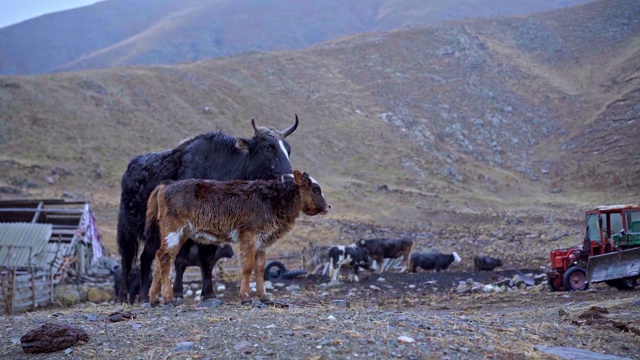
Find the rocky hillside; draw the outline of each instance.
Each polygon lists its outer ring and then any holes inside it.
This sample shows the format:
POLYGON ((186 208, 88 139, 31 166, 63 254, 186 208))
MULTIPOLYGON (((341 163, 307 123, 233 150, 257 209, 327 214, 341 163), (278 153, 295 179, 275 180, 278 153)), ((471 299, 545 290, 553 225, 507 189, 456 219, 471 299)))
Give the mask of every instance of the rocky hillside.
POLYGON ((590 0, 534 0, 517 2, 505 0, 458 0, 445 2, 437 0, 375 0, 341 1, 337 0, 309 1, 272 0, 267 3, 262 1, 166 0, 107 0, 86 7, 50 14, 0 29, 0 74, 29 74, 143 64, 174 64, 231 55, 239 52, 297 49, 338 37, 365 32, 384 31, 402 27, 417 26, 448 20, 473 17, 491 17, 538 12, 584 3, 590 0))
POLYGON ((322 185, 334 209, 328 217, 304 219, 279 250, 298 249, 310 239, 319 243, 344 243, 363 236, 411 236, 418 240, 419 249, 458 250, 471 255, 479 252, 508 254, 512 263, 534 266, 545 264, 550 248, 576 243, 582 235, 582 211, 601 203, 638 202, 638 142, 637 105, 640 38, 640 3, 634 0, 599 2, 545 14, 486 20, 464 20, 420 28, 353 36, 297 51, 249 54, 182 65, 148 66, 23 77, 0 76, 0 197, 68 196, 92 200, 107 243, 113 250, 120 178, 130 158, 138 154, 173 147, 183 139, 206 131, 221 130, 238 137, 251 135, 250 118, 262 124, 283 128, 291 123, 296 112, 302 122, 291 138, 293 166, 311 173, 322 185))

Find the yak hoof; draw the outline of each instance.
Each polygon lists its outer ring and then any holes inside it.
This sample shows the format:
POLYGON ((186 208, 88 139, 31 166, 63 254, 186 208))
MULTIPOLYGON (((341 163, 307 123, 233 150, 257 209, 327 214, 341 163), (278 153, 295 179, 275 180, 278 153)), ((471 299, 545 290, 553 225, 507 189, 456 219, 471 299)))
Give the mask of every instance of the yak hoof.
POLYGON ((251 300, 242 300, 241 303, 241 305, 245 306, 249 306, 253 303, 252 302, 251 300))
POLYGON ((199 304, 197 307, 203 307, 210 308, 217 307, 221 305, 222 305, 222 301, 216 298, 211 298, 209 299, 208 299, 199 304))
POLYGON ((148 308, 155 307, 159 304, 157 303, 152 304, 148 302, 143 302, 141 305, 142 308, 148 308))
POLYGON ((175 305, 180 306, 178 305, 183 305, 184 301, 182 297, 176 297, 174 301, 175 303, 175 305))

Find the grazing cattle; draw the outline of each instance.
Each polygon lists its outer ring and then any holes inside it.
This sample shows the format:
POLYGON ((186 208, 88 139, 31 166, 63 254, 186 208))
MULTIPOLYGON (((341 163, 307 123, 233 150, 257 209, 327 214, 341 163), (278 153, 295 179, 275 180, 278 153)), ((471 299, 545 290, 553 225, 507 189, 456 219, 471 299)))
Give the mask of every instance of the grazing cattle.
POLYGON ((211 273, 218 260, 225 258, 235 258, 235 254, 230 244, 225 244, 221 246, 214 245, 204 246, 200 246, 190 239, 185 242, 175 259, 175 280, 173 286, 173 291, 178 303, 180 303, 183 296, 183 274, 188 266, 196 266, 200 267, 203 280, 202 291, 202 297, 203 301, 216 298, 215 294, 213 290, 213 285, 211 277, 211 273))
MULTIPOLYGON (((131 269, 131 274, 132 280, 128 284, 127 292, 129 304, 133 304, 140 293, 141 285, 141 281, 140 268, 137 264, 131 269)), ((120 293, 120 286, 122 286, 122 266, 118 265, 113 269, 114 289, 114 293, 117 297, 120 293)))
POLYGON ((156 264, 152 283, 149 294, 150 300, 154 305, 158 302, 157 295, 161 292, 165 304, 173 301, 173 294, 169 273, 171 263, 185 242, 190 238, 197 243, 206 244, 238 243, 240 247, 242 267, 242 278, 240 286, 240 296, 242 304, 250 304, 249 279, 255 268, 256 286, 260 301, 268 302, 264 286, 265 251, 268 247, 291 230, 297 217, 302 212, 310 216, 327 213, 331 208, 325 199, 318 183, 307 174, 294 169, 293 175, 284 175, 278 180, 233 181, 223 182, 208 180, 191 179, 158 185, 149 198, 145 231, 147 236, 156 229, 162 240, 156 255, 156 264))
POLYGON ((332 281, 336 281, 340 270, 342 266, 350 266, 354 269, 355 277, 355 282, 359 281, 357 274, 360 267, 368 269, 371 263, 371 260, 364 249, 353 244, 346 246, 334 246, 329 249, 329 276, 332 281))
POLYGON ((485 271, 493 271, 497 267, 502 266, 502 261, 498 258, 494 258, 487 256, 474 256, 474 272, 485 271))
MULTIPOLYGON (((255 121, 251 121, 255 135, 249 139, 235 138, 220 132, 214 132, 200 135, 182 143, 174 149, 142 155, 132 159, 121 179, 121 191, 120 207, 117 228, 117 241, 122 261, 123 276, 121 289, 128 289, 131 268, 136 260, 139 244, 144 238, 145 218, 147 202, 150 194, 157 185, 166 180, 177 180, 193 178, 218 180, 222 181, 236 179, 250 180, 261 179, 275 179, 292 171, 289 159, 290 146, 284 139, 296 130, 299 120, 296 114, 295 124, 282 131, 256 126, 255 121)), ((151 264, 160 245, 160 239, 147 238, 140 258, 142 282, 141 298, 148 302, 148 293, 151 264)), ((126 293, 119 293, 118 300, 125 301, 126 293)), ((207 274, 203 281, 211 281, 211 275, 207 274)), ((214 253, 215 248, 203 250, 208 253, 214 253)))
POLYGON ((461 259, 455 251, 450 254, 428 253, 416 253, 412 255, 411 260, 411 272, 417 272, 417 268, 421 268, 425 270, 430 270, 434 269, 438 272, 448 269, 451 263, 455 262, 457 263, 461 261, 461 259))
POLYGON ((365 249, 370 257, 378 263, 378 273, 382 273, 384 266, 382 266, 385 258, 396 258, 403 256, 406 262, 405 268, 403 271, 410 267, 410 256, 413 245, 413 241, 409 239, 383 239, 380 238, 376 239, 360 240, 357 245, 365 249))

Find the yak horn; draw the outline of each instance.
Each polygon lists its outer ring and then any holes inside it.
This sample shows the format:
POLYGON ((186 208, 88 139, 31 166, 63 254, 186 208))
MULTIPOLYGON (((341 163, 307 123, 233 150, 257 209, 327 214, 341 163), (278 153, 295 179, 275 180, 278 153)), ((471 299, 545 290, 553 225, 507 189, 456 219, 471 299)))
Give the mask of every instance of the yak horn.
POLYGON ((284 139, 285 138, 295 131, 298 125, 299 121, 297 114, 295 114, 295 122, 293 125, 286 129, 281 132, 281 133, 284 139))
POLYGON ((258 128, 255 123, 255 121, 253 118, 251 121, 252 127, 253 127, 255 132, 257 133, 258 132, 258 128))

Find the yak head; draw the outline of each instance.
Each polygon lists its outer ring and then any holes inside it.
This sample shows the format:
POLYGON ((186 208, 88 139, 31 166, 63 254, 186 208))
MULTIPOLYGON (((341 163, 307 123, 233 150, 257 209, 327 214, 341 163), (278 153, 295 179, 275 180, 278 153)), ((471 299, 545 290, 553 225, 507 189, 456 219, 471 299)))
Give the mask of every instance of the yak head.
POLYGON ((255 132, 253 137, 249 139, 239 138, 236 139, 236 148, 245 153, 245 161, 244 165, 247 173, 247 180, 262 179, 272 179, 277 178, 283 175, 292 173, 292 167, 290 163, 289 157, 291 153, 291 147, 284 139, 295 131, 299 121, 296 113, 294 124, 282 131, 275 130, 271 128, 258 126, 252 118, 252 126, 255 132))

